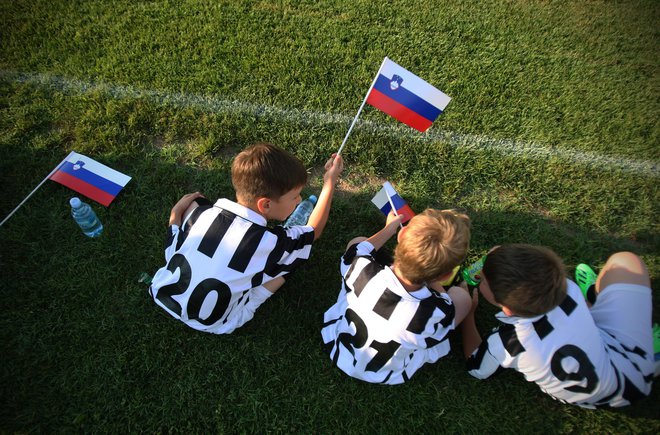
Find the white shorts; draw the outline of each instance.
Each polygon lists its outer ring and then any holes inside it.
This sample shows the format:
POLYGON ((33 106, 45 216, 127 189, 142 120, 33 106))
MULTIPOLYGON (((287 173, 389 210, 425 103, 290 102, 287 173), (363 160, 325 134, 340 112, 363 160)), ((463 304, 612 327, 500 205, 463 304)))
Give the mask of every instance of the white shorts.
POLYGON ((642 285, 623 283, 615 283, 609 285, 598 294, 596 302, 591 308, 591 313, 597 327, 605 331, 616 338, 619 342, 630 348, 637 346, 646 352, 653 360, 652 315, 652 298, 651 289, 642 285))

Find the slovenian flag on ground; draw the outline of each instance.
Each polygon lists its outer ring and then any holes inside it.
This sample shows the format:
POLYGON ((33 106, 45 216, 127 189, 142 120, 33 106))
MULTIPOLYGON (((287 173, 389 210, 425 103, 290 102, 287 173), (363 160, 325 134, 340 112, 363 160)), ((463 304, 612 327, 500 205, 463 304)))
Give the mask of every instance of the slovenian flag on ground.
POLYGON ((423 132, 427 130, 446 107, 451 98, 436 88, 386 57, 382 64, 373 86, 367 98, 367 103, 377 108, 411 127, 423 132))
POLYGON ((394 205, 397 214, 405 215, 402 223, 405 223, 411 219, 415 214, 404 199, 399 195, 390 183, 386 181, 383 185, 383 188, 373 197, 372 201, 381 211, 381 212, 387 216, 392 208, 389 198, 394 205))
POLYGON ((49 178, 105 206, 109 205, 123 188, 132 178, 83 155, 73 152, 71 152, 60 164, 59 166, 49 178))

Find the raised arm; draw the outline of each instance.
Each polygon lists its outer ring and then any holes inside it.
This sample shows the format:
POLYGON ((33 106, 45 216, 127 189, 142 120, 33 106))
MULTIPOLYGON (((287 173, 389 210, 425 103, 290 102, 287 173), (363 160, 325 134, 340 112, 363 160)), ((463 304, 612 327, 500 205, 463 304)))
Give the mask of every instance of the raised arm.
POLYGON ((390 212, 387 217, 386 223, 384 227, 379 231, 367 239, 374 247, 377 251, 392 237, 397 234, 397 231, 404 217, 403 215, 395 215, 394 213, 390 212))
POLYGON ((315 229, 314 234, 314 240, 318 239, 323 232, 327 222, 336 184, 343 169, 343 158, 339 155, 333 154, 330 159, 326 162, 323 186, 316 205, 308 220, 307 224, 315 229))
POLYGON ((478 305, 479 298, 477 289, 474 288, 472 298, 472 306, 470 311, 460 325, 462 340, 464 357, 468 359, 476 349, 481 345, 482 339, 477 329, 474 314, 478 305))

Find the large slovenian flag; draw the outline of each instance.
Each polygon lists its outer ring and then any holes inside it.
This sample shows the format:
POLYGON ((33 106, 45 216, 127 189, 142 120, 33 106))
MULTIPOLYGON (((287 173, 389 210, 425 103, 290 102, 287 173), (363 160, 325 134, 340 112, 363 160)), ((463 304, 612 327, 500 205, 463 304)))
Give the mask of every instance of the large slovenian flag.
POLYGON ((105 206, 109 205, 123 188, 132 178, 83 155, 73 152, 71 152, 60 164, 58 168, 51 174, 49 178, 105 206))
POLYGON ((386 57, 383 62, 372 88, 367 98, 367 103, 375 107, 415 129, 425 132, 443 111, 449 102, 451 98, 436 88, 386 57))
POLYGON ((381 212, 387 216, 392 208, 390 201, 393 203, 397 214, 405 215, 402 223, 408 222, 415 214, 404 199, 399 195, 390 183, 387 181, 383 184, 383 188, 372 198, 372 202, 381 210, 381 212))

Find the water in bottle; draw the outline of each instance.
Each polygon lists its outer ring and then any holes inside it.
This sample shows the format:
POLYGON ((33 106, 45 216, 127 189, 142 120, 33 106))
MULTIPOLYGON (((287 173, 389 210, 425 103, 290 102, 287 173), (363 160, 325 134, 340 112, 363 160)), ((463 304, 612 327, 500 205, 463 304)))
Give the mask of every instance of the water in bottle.
POLYGON ((317 201, 317 197, 315 195, 311 195, 310 197, 302 201, 293 212, 286 221, 284 225, 285 229, 293 226, 306 225, 309 218, 312 212, 317 201))
POLYGON ((100 236, 103 230, 103 226, 95 213, 89 205, 83 202, 78 197, 74 197, 69 201, 72 208, 71 212, 74 219, 80 227, 85 235, 89 237, 96 237, 100 236))
POLYGON ((477 261, 468 267, 463 269, 462 274, 463 278, 469 286, 476 286, 480 284, 481 278, 480 276, 486 256, 483 256, 477 261))

